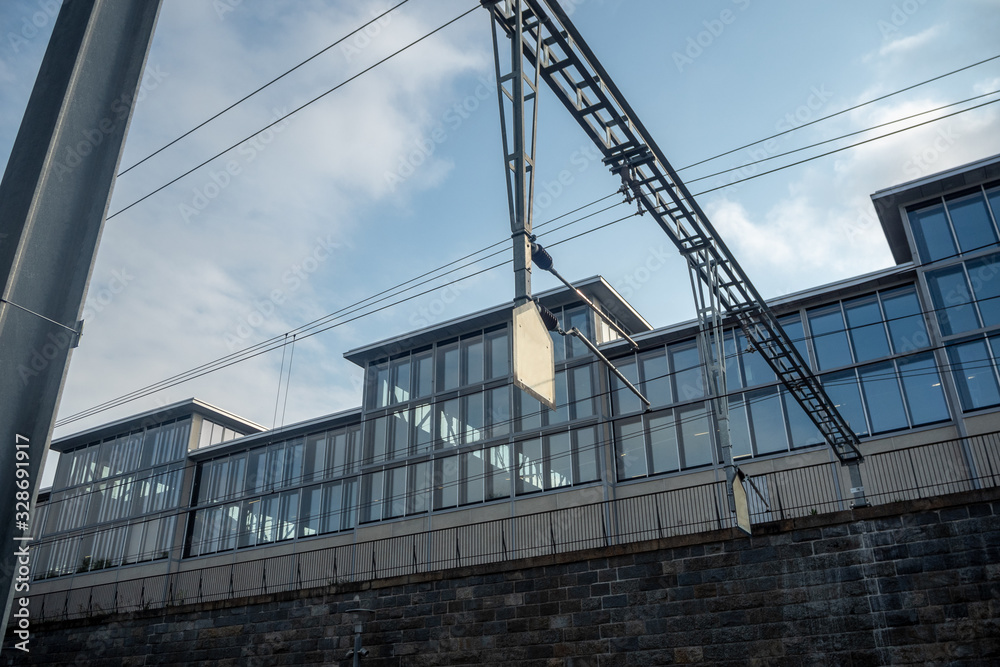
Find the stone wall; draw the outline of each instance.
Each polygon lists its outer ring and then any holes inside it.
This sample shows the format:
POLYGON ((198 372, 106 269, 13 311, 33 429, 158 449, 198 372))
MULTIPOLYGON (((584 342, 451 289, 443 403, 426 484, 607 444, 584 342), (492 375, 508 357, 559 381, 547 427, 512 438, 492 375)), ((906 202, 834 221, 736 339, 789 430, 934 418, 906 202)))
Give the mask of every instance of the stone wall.
POLYGON ((1000 493, 992 489, 921 501, 913 501, 755 526, 753 538, 723 531, 321 589, 32 626, 29 655, 13 649, 9 633, 0 661, 9 664, 111 665, 349 665, 346 655, 354 644, 350 610, 360 604, 376 612, 365 626, 364 645, 370 653, 361 664, 373 666, 433 665, 602 666, 609 665, 722 664, 1000 664, 1000 493))

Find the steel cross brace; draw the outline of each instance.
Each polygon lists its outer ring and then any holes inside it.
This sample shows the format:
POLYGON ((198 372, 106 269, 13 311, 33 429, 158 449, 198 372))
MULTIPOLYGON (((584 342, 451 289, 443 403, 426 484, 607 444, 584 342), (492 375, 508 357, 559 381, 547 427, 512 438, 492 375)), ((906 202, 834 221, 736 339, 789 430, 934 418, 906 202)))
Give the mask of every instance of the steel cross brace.
POLYGON ((494 18, 492 36, 505 161, 505 171, 514 255, 515 289, 515 306, 520 306, 531 298, 531 245, 537 118, 537 99, 539 72, 537 60, 526 60, 524 39, 512 39, 513 35, 535 32, 536 40, 530 47, 535 54, 540 50, 538 21, 530 9, 526 10, 517 0, 504 0, 502 10, 498 4, 483 0, 483 5, 492 8, 494 18), (500 31, 511 46, 509 68, 501 68, 500 31))
MULTIPOLYGON (((603 154, 606 166, 621 177, 626 188, 669 237, 687 261, 691 272, 708 290, 724 315, 709 314, 709 321, 724 316, 727 322, 735 321, 822 434, 838 459, 851 467, 852 487, 857 506, 865 503, 857 464, 863 460, 858 440, 725 243, 561 7, 553 0, 482 0, 493 16, 495 26, 500 26, 540 73, 541 77, 603 154), (531 16, 531 20, 518 23, 518 16, 531 16), (520 24, 520 41, 512 38, 520 24)), ((724 385, 716 388, 717 395, 724 392, 724 385)))

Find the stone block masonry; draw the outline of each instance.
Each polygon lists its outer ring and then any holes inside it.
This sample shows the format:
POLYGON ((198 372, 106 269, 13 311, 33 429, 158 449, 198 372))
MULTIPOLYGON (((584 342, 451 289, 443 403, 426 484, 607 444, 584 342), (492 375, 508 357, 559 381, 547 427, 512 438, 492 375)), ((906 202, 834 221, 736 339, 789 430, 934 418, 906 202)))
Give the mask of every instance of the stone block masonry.
POLYGON ((351 665, 346 657, 353 644, 353 622, 348 610, 359 604, 375 611, 364 632, 365 667, 456 665, 536 667, 701 664, 813 665, 1000 664, 1000 489, 989 489, 919 501, 912 501, 758 525, 752 538, 722 531, 318 589, 103 617, 34 624, 30 655, 11 649, 13 635, 8 633, 0 664, 108 665, 351 665))

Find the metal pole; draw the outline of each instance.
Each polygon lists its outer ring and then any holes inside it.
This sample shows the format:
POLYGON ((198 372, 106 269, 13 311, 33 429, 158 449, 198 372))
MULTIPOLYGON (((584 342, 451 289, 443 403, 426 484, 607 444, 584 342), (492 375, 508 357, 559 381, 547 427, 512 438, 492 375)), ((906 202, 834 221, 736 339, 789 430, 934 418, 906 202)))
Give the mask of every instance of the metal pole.
POLYGON ((638 350, 638 345, 621 326, 601 310, 584 294, 561 275, 554 267, 554 261, 546 249, 536 242, 531 244, 532 253, 531 257, 535 266, 550 273, 554 276, 573 292, 596 314, 630 344, 634 350, 638 350))
POLYGON ((511 41, 511 82, 513 98, 513 131, 514 153, 513 159, 515 191, 514 229, 512 230, 515 280, 515 306, 519 306, 531 297, 531 268, 530 237, 532 230, 529 202, 527 201, 525 145, 523 43, 522 39, 523 17, 521 4, 517 2, 515 10, 516 21, 511 41))
POLYGON ((860 471, 859 460, 855 459, 847 462, 846 464, 848 468, 851 487, 851 492, 854 499, 851 505, 853 509, 869 506, 865 496, 863 481, 860 471))
POLYGON ((604 355, 598 349, 577 327, 573 327, 567 332, 558 331, 564 335, 571 335, 579 339, 598 359, 602 361, 621 382, 640 399, 645 406, 646 411, 650 409, 651 403, 628 379, 609 359, 604 355))
POLYGON ((529 10, 527 18, 534 23, 526 25, 525 11, 520 0, 506 0, 502 3, 487 2, 493 17, 493 41, 508 193, 508 202, 510 210, 515 282, 514 307, 525 304, 531 297, 531 240, 537 117, 537 93, 540 67, 541 33, 536 17, 529 10), (501 71, 501 55, 499 45, 501 31, 510 39, 510 69, 506 74, 501 71), (532 45, 536 57, 529 69, 525 67, 525 39, 531 36, 532 29, 535 33, 532 45))
POLYGON ((123 146, 161 1, 67 0, 62 5, 0 186, 0 275, 5 276, 0 299, 0 497, 8 515, 0 524, 0 587, 4 602, 3 627, 7 625, 17 580, 19 624, 27 576, 27 557, 16 554, 30 530, 30 516, 15 513, 34 503, 72 347, 77 345, 82 325, 79 319, 123 146), (16 470, 27 469, 27 475, 17 479, 16 470))

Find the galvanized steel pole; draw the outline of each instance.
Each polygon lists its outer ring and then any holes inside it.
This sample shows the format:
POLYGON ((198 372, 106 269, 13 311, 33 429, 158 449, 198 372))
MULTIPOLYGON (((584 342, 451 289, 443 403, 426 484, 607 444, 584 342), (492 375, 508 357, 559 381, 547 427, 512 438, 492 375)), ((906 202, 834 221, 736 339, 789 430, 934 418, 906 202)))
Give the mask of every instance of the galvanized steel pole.
POLYGON ((29 594, 24 536, 33 528, 26 508, 35 501, 71 350, 79 341, 83 302, 161 1, 64 0, 0 185, 0 275, 5 276, 0 299, 0 508, 0 593, 4 602, 3 627, 7 625, 13 599, 18 600, 15 630, 31 623, 22 600, 29 594))

